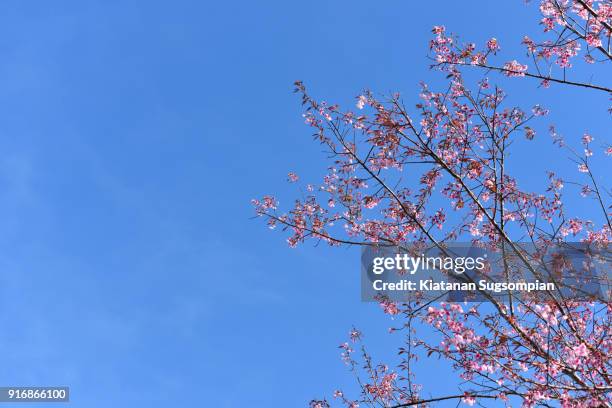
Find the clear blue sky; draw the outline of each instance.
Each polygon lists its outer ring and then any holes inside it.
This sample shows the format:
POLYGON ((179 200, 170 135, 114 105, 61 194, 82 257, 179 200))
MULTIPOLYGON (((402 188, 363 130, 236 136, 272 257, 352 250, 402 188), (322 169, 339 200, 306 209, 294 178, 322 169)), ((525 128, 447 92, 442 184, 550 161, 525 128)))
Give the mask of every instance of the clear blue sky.
MULTIPOLYGON (((316 1, 307 2, 107 1, 3 1, 0 7, 0 302, 0 385, 70 385, 73 407, 239 407, 297 407, 353 382, 339 358, 338 346, 354 323, 363 330, 377 357, 392 355, 400 339, 384 333, 389 324, 376 306, 359 303, 358 254, 352 250, 305 247, 289 250, 281 233, 268 231, 253 215, 249 199, 274 191, 285 204, 296 193, 285 182, 287 171, 295 171, 306 181, 317 182, 325 168, 324 158, 302 122, 298 98, 291 93, 293 80, 302 79, 316 96, 350 104, 364 86, 382 92, 400 90, 413 101, 421 79, 436 83, 438 75, 428 71, 425 58, 430 27, 439 23, 477 42, 496 35, 507 53, 524 55, 518 44, 524 32, 538 33, 534 6, 525 6, 521 0, 500 2, 316 1)), ((553 110, 552 118, 566 135, 581 136, 587 122, 596 139, 610 123, 604 112, 607 100, 584 91, 566 92, 563 97, 582 101, 570 111, 554 88, 540 98, 535 83, 513 80, 508 87, 520 101, 543 103, 553 110)), ((520 157, 523 174, 534 174, 550 166, 542 161, 537 142, 520 157)), ((433 395, 445 389, 436 360, 422 366, 422 378, 433 395)))

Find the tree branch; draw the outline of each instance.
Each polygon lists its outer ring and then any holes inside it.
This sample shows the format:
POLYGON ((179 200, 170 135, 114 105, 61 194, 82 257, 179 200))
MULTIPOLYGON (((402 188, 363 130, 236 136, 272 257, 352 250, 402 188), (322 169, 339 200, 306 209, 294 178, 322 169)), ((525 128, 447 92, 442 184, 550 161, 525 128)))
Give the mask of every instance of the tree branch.
MULTIPOLYGON (((522 72, 522 74, 527 77, 550 81, 552 82, 575 86, 581 87, 612 93, 612 88, 591 84, 560 79, 552 77, 529 73, 527 72, 522 72)), ((455 63, 447 63, 449 64, 465 66, 474 66, 488 69, 505 73, 518 73, 515 71, 511 70, 501 67, 492 66, 485 64, 470 64, 462 62, 457 62, 455 63)))

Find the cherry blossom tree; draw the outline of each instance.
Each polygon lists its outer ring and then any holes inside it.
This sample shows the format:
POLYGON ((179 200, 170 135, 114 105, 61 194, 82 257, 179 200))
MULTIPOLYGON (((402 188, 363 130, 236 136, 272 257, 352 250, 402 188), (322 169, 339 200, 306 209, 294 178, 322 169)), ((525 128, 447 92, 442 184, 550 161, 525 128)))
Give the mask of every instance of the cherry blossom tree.
MULTIPOLYGON (((422 83, 419 103, 408 107, 399 93, 381 97, 367 90, 357 97, 355 107, 348 109, 312 98, 301 81, 294 84, 305 108, 304 118, 330 157, 326 175, 320 184, 307 186, 308 195, 295 201, 292 208, 281 212, 276 198, 270 195, 253 201, 257 215, 264 218, 270 228, 279 227, 290 233, 287 242, 292 248, 308 240, 323 241, 332 246, 400 246, 409 242, 423 242, 443 248, 445 242, 462 239, 481 245, 501 246, 531 269, 537 260, 522 253, 515 242, 526 241, 539 245, 574 240, 607 249, 612 235, 610 190, 599 182, 610 174, 595 174, 594 160, 611 160, 612 146, 604 141, 606 135, 584 134, 565 140, 553 125, 549 127, 551 149, 561 149, 570 156, 575 179, 565 180, 551 170, 547 175, 548 184, 540 192, 526 191, 508 164, 508 156, 517 139, 533 140, 548 111, 537 103, 527 109, 509 105, 505 92, 486 77, 502 80, 504 76, 539 81, 542 88, 560 86, 583 88, 583 92, 612 92, 608 85, 571 78, 574 64, 596 64, 608 69, 611 61, 612 2, 592 0, 541 0, 539 7, 545 39, 538 41, 524 36, 527 58, 496 61, 503 52, 495 37, 481 46, 462 42, 442 26, 434 26, 430 49, 431 67, 447 75, 448 85, 437 91, 422 83), (578 208, 567 208, 563 199, 573 193, 595 204, 600 212, 587 220, 578 208), (464 70, 482 70, 485 76, 472 86, 464 70)), ((367 350, 357 329, 352 329, 346 343, 340 346, 343 359, 355 376, 361 393, 349 396, 337 389, 333 399, 312 400, 311 408, 327 408, 334 402, 347 407, 369 406, 394 407, 423 406, 450 400, 469 405, 498 401, 533 406, 594 407, 611 406, 612 305, 606 297, 590 301, 571 300, 554 292, 538 298, 489 298, 487 303, 445 303, 417 300, 401 304, 380 298, 382 310, 393 317, 393 332, 403 333, 404 343, 398 351, 400 360, 392 365, 375 362, 367 350), (451 364, 457 375, 458 390, 455 394, 435 396, 420 384, 412 369, 419 358, 435 358, 451 364)), ((288 182, 299 183, 298 175, 289 173, 288 182)))

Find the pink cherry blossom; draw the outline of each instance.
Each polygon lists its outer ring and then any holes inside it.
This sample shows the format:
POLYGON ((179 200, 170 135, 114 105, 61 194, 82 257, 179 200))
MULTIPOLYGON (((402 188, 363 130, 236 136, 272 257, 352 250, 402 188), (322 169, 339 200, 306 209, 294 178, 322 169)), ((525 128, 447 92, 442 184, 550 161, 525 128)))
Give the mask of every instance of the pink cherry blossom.
POLYGON ((462 398, 462 402, 469 406, 471 406, 475 405, 476 401, 476 398, 473 397, 468 394, 467 394, 462 398))
POLYGON ((487 47, 490 51, 495 52, 499 50, 500 48, 500 47, 496 38, 491 38, 487 43, 487 47))
POLYGON ((515 60, 505 63, 504 66, 505 74, 508 76, 515 77, 519 77, 524 76, 528 68, 527 65, 520 64, 520 63, 515 60))
MULTIPOLYGON (((502 247, 526 266, 555 279, 575 266, 562 254, 524 254, 514 247, 515 241, 532 241, 540 248, 579 242, 596 247, 609 245, 612 235, 609 194, 599 183, 607 177, 601 154, 594 154, 593 137, 588 133, 580 138, 548 122, 548 110, 532 101, 525 110, 503 92, 501 85, 513 76, 531 82, 536 93, 553 83, 563 103, 563 91, 571 86, 576 92, 567 100, 569 113, 573 103, 598 103, 592 93, 610 92, 589 69, 580 56, 590 56, 595 64, 610 63, 607 45, 612 6, 597 0, 542 0, 538 3, 543 33, 523 38, 531 67, 503 55, 494 37, 484 44, 466 41, 436 25, 429 45, 431 69, 443 72, 444 85, 433 87, 423 83, 418 95, 379 95, 366 91, 355 99, 358 112, 315 99, 298 80, 294 87, 305 109, 303 116, 308 132, 324 150, 323 180, 295 193, 299 198, 283 208, 272 194, 253 200, 256 215, 266 220, 266 225, 284 233, 291 248, 306 243, 373 248, 439 244, 464 239, 478 248, 496 249, 502 247), (542 175, 530 167, 517 171, 517 164, 528 166, 517 146, 548 128, 550 137, 537 140, 535 160, 558 167, 542 175), (564 175, 566 156, 581 174, 564 175), (488 77, 479 81, 463 74, 467 70, 478 70, 488 77), (580 83, 581 73, 590 79, 580 83), (581 70, 570 71, 581 63, 581 70)), ((375 298, 391 323, 389 330, 399 344, 396 365, 376 361, 368 351, 359 331, 352 329, 340 347, 341 359, 359 380, 355 399, 349 399, 341 390, 334 393, 337 403, 345 407, 370 406, 424 406, 436 391, 435 387, 417 382, 415 363, 442 364, 453 369, 460 390, 439 397, 470 405, 498 401, 527 406, 593 407, 610 406, 609 356, 612 349, 609 326, 612 308, 606 299, 576 300, 552 292, 533 297, 512 296, 488 299, 488 303, 425 302, 420 293, 402 303, 380 296, 375 298)), ((318 399, 310 402, 313 408, 329 408, 328 400, 318 399)), ((608 140, 601 147, 609 157, 612 153, 608 140)), ((584 289, 586 285, 567 289, 584 289)))
POLYGON ((436 34, 440 34, 444 32, 445 31, 445 27, 443 26, 434 26, 432 30, 433 33, 436 34))

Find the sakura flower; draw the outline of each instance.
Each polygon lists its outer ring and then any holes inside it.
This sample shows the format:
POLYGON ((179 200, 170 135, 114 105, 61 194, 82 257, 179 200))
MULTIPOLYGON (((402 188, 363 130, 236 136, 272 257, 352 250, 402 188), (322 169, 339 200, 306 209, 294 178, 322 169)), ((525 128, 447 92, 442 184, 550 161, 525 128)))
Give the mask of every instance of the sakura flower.
POLYGON ((400 311, 396 304, 396 303, 393 302, 387 299, 383 299, 380 301, 380 305, 383 309, 384 313, 392 315, 396 315, 400 313, 400 311))
POLYGON ((591 193, 591 189, 588 185, 584 185, 581 187, 581 191, 580 193, 582 197, 586 197, 591 193))
POLYGON ((278 203, 274 197, 268 195, 263 197, 262 201, 255 199, 251 200, 251 202, 255 207, 255 209, 258 215, 262 215, 269 210, 274 210, 278 207, 278 203))
POLYGON ((594 33, 589 33, 585 38, 586 41, 589 46, 594 47, 598 47, 602 46, 602 42, 599 37, 593 34, 594 33))
POLYGON ((466 393, 464 397, 462 398, 462 402, 470 406, 473 406, 476 402, 476 398, 473 397, 466 393))
POLYGON ((379 202, 380 201, 378 198, 370 196, 366 196, 364 200, 364 206, 369 209, 371 209, 375 207, 379 202))
POLYGON ((572 233, 574 235, 578 234, 582 229, 582 223, 579 219, 574 218, 568 221, 568 231, 572 233))
POLYGON ((360 340, 362 335, 360 331, 354 328, 353 328, 349 334, 351 341, 356 342, 360 340))
POLYGON ((581 343, 581 344, 573 349, 573 355, 579 357, 588 357, 590 353, 588 349, 584 343, 581 343))
POLYGON ((361 110, 362 109, 363 109, 367 101, 366 97, 362 95, 361 95, 357 98, 358 100, 356 104, 356 107, 361 110))
POLYGON ((514 77, 521 77, 525 75, 525 71, 527 71, 528 67, 527 65, 520 64, 518 61, 514 60, 509 62, 505 63, 503 67, 507 76, 514 77))
POLYGON ((549 110, 542 107, 538 104, 532 108, 532 111, 535 116, 543 116, 548 114, 549 112, 549 110))
POLYGON ((267 222, 269 229, 273 230, 274 229, 276 228, 277 223, 276 219, 272 218, 269 218, 267 222))
POLYGON ((523 41, 522 39, 522 44, 526 45, 527 48, 530 53, 534 52, 536 49, 536 45, 534 41, 527 36, 524 36, 523 41))
POLYGON ((544 27, 544 31, 546 32, 554 29, 554 19, 546 17, 542 19, 541 22, 544 27))
POLYGON ((495 53, 496 51, 500 49, 500 47, 496 38, 491 38, 487 43, 487 48, 491 51, 495 53))
POLYGON ((295 173, 291 172, 289 173, 288 174, 288 181, 293 182, 297 182, 299 178, 295 173))

